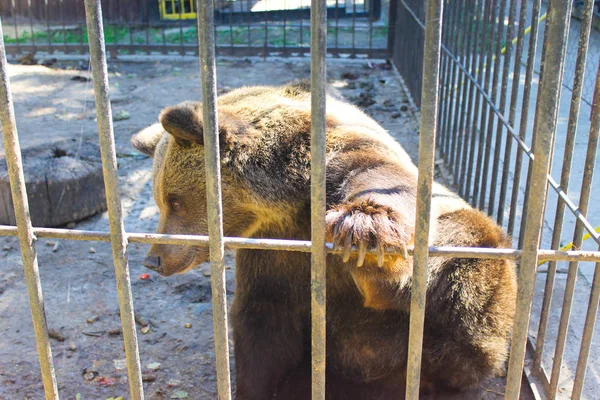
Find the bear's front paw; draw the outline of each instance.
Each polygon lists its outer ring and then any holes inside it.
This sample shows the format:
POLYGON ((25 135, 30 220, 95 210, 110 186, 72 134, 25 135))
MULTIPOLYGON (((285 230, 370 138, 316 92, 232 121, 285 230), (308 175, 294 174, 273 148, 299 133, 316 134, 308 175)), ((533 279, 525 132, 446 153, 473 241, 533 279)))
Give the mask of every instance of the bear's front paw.
POLYGON ((380 268, 384 265, 386 249, 396 248, 401 251, 405 259, 407 258, 406 247, 412 235, 407 231, 406 226, 402 221, 402 217, 397 214, 392 208, 378 204, 371 200, 363 201, 343 204, 336 206, 327 212, 326 219, 328 241, 332 241, 335 248, 343 251, 343 261, 347 262, 350 258, 350 254, 354 245, 358 249, 357 266, 359 267, 364 264, 367 248, 376 248, 377 256, 377 264, 380 268))

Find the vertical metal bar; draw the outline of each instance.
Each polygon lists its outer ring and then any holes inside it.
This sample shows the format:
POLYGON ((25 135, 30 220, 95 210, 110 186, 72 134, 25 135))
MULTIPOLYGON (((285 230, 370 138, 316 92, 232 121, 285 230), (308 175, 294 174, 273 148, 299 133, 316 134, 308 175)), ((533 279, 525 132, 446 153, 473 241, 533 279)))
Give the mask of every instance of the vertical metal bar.
POLYGON ((142 0, 144 4, 143 9, 143 17, 145 25, 145 40, 146 54, 149 55, 151 54, 150 48, 149 43, 150 45, 150 39, 151 23, 150 19, 148 15, 148 4, 146 0, 142 0))
MULTIPOLYGON (((473 106, 475 94, 475 84, 469 80, 468 104, 466 109, 463 113, 465 120, 461 130, 464 135, 459 176, 459 193, 464 197, 466 196, 465 177, 466 177, 467 163, 468 157, 467 153, 470 141, 475 139, 474 138, 471 131, 472 127, 469 125, 470 117, 473 112, 473 106)), ((483 8, 485 0, 479 0, 475 7, 474 16, 477 20, 469 22, 475 27, 471 31, 474 37, 474 41, 470 56, 470 62, 471 64, 469 72, 474 76, 476 71, 477 59, 476 53, 479 46, 479 28, 481 19, 480 14, 483 8)))
POLYGON ((356 40, 355 42, 356 36, 356 15, 357 9, 356 4, 356 0, 352 0, 352 5, 353 9, 352 14, 352 47, 351 58, 355 58, 356 56, 356 40))
POLYGON ((327 43, 327 7, 326 0, 311 0, 311 136, 311 239, 312 243, 311 254, 311 312, 312 334, 312 400, 325 400, 326 327, 326 257, 325 222, 326 200, 326 161, 325 157, 326 135, 326 65, 327 43))
POLYGON ((284 56, 288 56, 287 47, 287 0, 284 0, 283 21, 283 52, 284 56))
POLYGON ((268 18, 268 12, 267 1, 269 0, 263 0, 264 8, 265 6, 264 15, 264 26, 265 30, 264 39, 264 44, 263 57, 265 60, 268 55, 268 33, 269 29, 268 18))
MULTIPOLYGON (((373 41, 373 23, 374 17, 373 8, 373 4, 372 0, 368 7, 368 11, 369 17, 368 15, 369 23, 369 48, 368 57, 372 59, 373 41)), ((367 4, 365 0, 365 5, 367 4)))
POLYGON ((112 28, 114 40, 113 46, 111 47, 109 51, 111 59, 117 59, 119 51, 118 47, 118 43, 117 24, 115 21, 119 18, 118 11, 118 0, 108 0, 108 22, 112 28), (115 12, 115 1, 117 5, 117 11, 115 12))
POLYGON ((31 0, 28 0, 28 12, 29 22, 31 34, 31 38, 33 50, 32 52, 35 56, 36 51, 35 34, 33 22, 33 16, 31 4, 31 0))
POLYGON ((11 91, 9 82, 2 24, 0 18, 0 118, 10 184, 25 277, 28 291, 33 324, 45 395, 47 400, 59 398, 47 328, 42 290, 38 267, 34 233, 31 223, 20 149, 11 91))
MULTIPOLYGON (((443 133, 446 137, 446 147, 444 151, 444 160, 451 166, 454 157, 453 150, 456 143, 456 137, 452 133, 452 122, 453 112, 456 113, 458 100, 456 84, 457 74, 457 64, 450 60, 450 83, 447 89, 449 93, 446 96, 444 102, 447 102, 446 114, 442 126, 443 133)), ((450 44, 450 49, 455 56, 458 51, 457 44, 461 43, 459 39, 463 31, 463 24, 461 23, 465 0, 461 0, 454 12, 455 16, 452 22, 454 33, 450 44)))
POLYGON ((231 400, 231 392, 227 319, 227 307, 224 257, 220 157, 218 134, 216 74, 214 25, 214 3, 210 0, 202 4, 198 3, 197 19, 199 38, 200 72, 202 87, 203 129, 205 156, 208 222, 213 312, 214 333, 218 392, 220 400, 231 400))
POLYGON ((434 173, 435 139, 437 127, 439 88, 438 82, 440 69, 441 35, 443 11, 443 0, 428 0, 427 4, 423 67, 423 79, 421 111, 418 173, 416 224, 413 274, 411 295, 410 321, 408 354, 406 400, 415 400, 419 398, 421 360, 422 351, 427 283, 428 248, 432 186, 434 173))
MULTIPOLYGON (((591 345, 599 307, 600 293, 600 262, 596 263, 592 287, 584 328, 574 383, 573 391, 571 396, 571 400, 577 400, 581 399, 589 355, 591 345)), ((598 250, 600 251, 600 246, 598 250)))
MULTIPOLYGON (((532 12, 531 32, 529 40, 528 57, 526 69, 525 81, 521 111, 521 116, 519 130, 519 135, 522 141, 526 138, 527 127, 533 76, 537 49, 539 20, 541 0, 534 0, 532 12)), ((522 149, 517 149, 514 171, 512 191, 507 232, 509 236, 513 236, 517 206, 519 194, 523 156, 522 149)), ((508 168, 509 164, 505 161, 501 183, 501 188, 498 214, 500 218, 504 213, 505 200, 507 192, 507 188, 508 176, 510 172, 508 168)), ((509 152, 504 157, 509 157, 509 152)), ((510 106, 516 107, 516 103, 510 106)), ((520 65, 518 70, 520 73, 520 65)), ((527 6, 524 3, 523 7, 527 6)), ((519 74, 514 77, 521 75, 519 74)))
POLYGON ((132 9, 134 8, 128 3, 126 3, 127 11, 127 24, 129 36, 129 40, 130 46, 129 53, 131 54, 135 54, 134 48, 133 33, 133 28, 134 22, 132 9))
MULTIPOLYGON (((600 295, 600 262, 596 264, 594 276, 586 318, 574 383, 573 393, 571 398, 576 400, 581 398, 588 358, 598 311, 600 295)), ((586 174, 591 169, 593 173, 600 130, 600 66, 597 73, 592 112, 592 121, 590 129, 588 148, 588 154, 586 157, 586 174)), ((582 29, 589 29, 586 23, 590 22, 586 17, 591 17, 591 14, 587 16, 587 11, 593 11, 592 7, 588 10, 590 4, 586 4, 586 9, 584 13, 585 26, 582 22, 582 29)), ((593 8, 593 1, 590 0, 590 2, 593 8)), ((583 82, 583 72, 581 78, 583 82)))
MULTIPOLYGON (((530 187, 527 183, 525 187, 524 199, 523 203, 524 205, 521 218, 518 240, 518 247, 522 249, 522 244, 524 240, 523 234, 525 230, 525 225, 527 218, 527 208, 525 205, 528 204, 530 195, 530 187)), ((547 41, 548 29, 544 29, 544 39, 542 47, 540 69, 540 76, 542 76, 545 63, 547 47, 553 45, 547 41)), ((532 137, 532 150, 535 154, 535 144, 536 140, 535 137, 539 120, 539 116, 536 112, 534 119, 532 137)), ((527 179, 529 183, 533 168, 533 164, 530 161, 528 164, 527 179)), ((546 21, 545 28, 552 24, 552 13, 549 13, 549 16, 546 21)), ((540 96, 542 84, 538 85, 537 99, 540 96)), ((547 9, 551 9, 550 0, 548 0, 547 9)), ((551 146, 550 161, 552 158, 553 145, 551 146)), ((559 98, 560 96, 560 91, 562 88, 562 84, 559 88, 559 98)), ((544 200, 544 209, 545 207, 545 199, 544 200)), ((549 165, 552 165, 551 160, 549 165)), ((562 76, 562 69, 560 73, 562 76)))
MULTIPOLYGON (((495 102, 497 98, 501 58, 502 56, 502 44, 504 40, 504 24, 507 0, 499 0, 501 1, 497 24, 498 28, 496 36, 495 60, 492 60, 490 50, 488 61, 490 64, 494 61, 491 98, 495 102)), ((482 124, 481 129, 485 130, 487 138, 486 145, 486 150, 481 181, 481 188, 479 208, 484 210, 486 205, 485 198, 486 198, 488 174, 490 166, 490 162, 495 115, 490 115, 488 122, 487 128, 482 124)), ((512 0, 510 6, 508 23, 507 38, 512 38, 512 28, 516 11, 516 2, 512 0)), ((496 142, 495 151, 499 156, 502 136, 500 127, 501 123, 498 121, 496 132, 496 142)), ((512 39, 505 40, 508 53, 505 59, 506 67, 506 71, 511 58, 512 39)), ((501 86, 501 98, 500 109, 502 114, 504 114, 505 105, 503 104, 506 98, 507 86, 501 86)), ((488 213, 492 214, 493 208, 492 203, 488 208, 488 213)))
POLYGON ((12 6, 11 10, 13 18, 13 24, 15 32, 16 45, 18 54, 21 54, 21 49, 20 45, 19 34, 17 18, 17 6, 15 3, 15 1, 20 5, 20 0, 16 0, 12 0, 11 4, 12 6))
POLYGON ((53 54, 54 50, 52 44, 52 36, 50 28, 50 20, 49 7, 49 3, 48 5, 49 0, 44 0, 45 10, 47 34, 48 46, 48 52, 49 54, 53 54))
MULTIPOLYGON (((230 55, 233 56, 234 54, 234 41, 233 26, 233 22, 232 18, 234 10, 234 4, 232 1, 229 5, 228 11, 228 18, 230 37, 230 55)), ((285 21, 284 23, 284 48, 285 46, 285 21)), ((284 19, 285 17, 285 11, 284 13, 284 19)))
POLYGON ((552 23, 547 26, 547 41, 553 45, 547 47, 545 66, 542 72, 542 83, 536 109, 539 120, 534 144, 535 150, 531 179, 528 183, 531 195, 527 204, 528 214, 524 235, 523 250, 520 266, 517 304, 510 356, 506 392, 506 399, 518 399, 520 390, 530 315, 538 256, 538 247, 541 234, 544 204, 547 192, 547 177, 550 161, 551 148, 556 127, 561 85, 561 72, 563 68, 571 15, 571 0, 552 0, 549 12, 553 15, 552 23))
POLYGON ((60 21, 62 29, 63 45, 63 51, 66 55, 68 52, 68 50, 66 36, 66 29, 64 21, 63 8, 63 0, 59 0, 58 4, 59 16, 60 21))
MULTIPOLYGON (((455 160, 455 164, 453 169, 456 183, 458 183, 459 189, 462 184, 461 172, 463 168, 465 153, 465 143, 468 139, 468 135, 465 133, 466 113, 466 109, 469 97, 472 92, 471 90, 472 82, 463 74, 462 94, 459 103, 459 111, 456 117, 460 114, 460 119, 457 125, 457 139, 459 143, 457 150, 458 154, 455 160)), ((468 27, 467 39, 464 52, 464 60, 460 61, 464 64, 466 70, 474 53, 471 50, 471 44, 473 36, 473 18, 478 5, 478 0, 470 0, 472 3, 472 7, 468 8, 467 15, 465 23, 468 27)))
POLYGON ((303 4, 303 0, 300 0, 300 11, 301 9, 299 21, 300 19, 300 27, 299 31, 300 35, 299 44, 300 49, 299 52, 299 56, 303 56, 304 54, 303 48, 304 46, 303 27, 302 8, 303 4))
POLYGON ((185 55, 183 28, 183 24, 182 17, 184 10, 184 0, 179 0, 179 14, 178 25, 180 34, 180 38, 179 42, 180 46, 180 53, 181 55, 185 55))
POLYGON ((78 22, 77 23, 78 30, 79 36, 79 53, 81 54, 85 54, 86 52, 86 46, 84 45, 83 38, 83 33, 84 29, 83 26, 84 25, 79 22, 80 9, 79 1, 75 1, 75 17, 78 22))
MULTIPOLYGON (((452 155, 450 161, 450 167, 455 178, 455 182, 457 181, 458 161, 463 136, 459 128, 459 119, 465 120, 462 112, 465 100, 463 96, 466 91, 467 80, 463 72, 457 67, 455 72, 458 78, 457 85, 456 105, 453 111, 452 136, 452 155)), ((470 20, 469 15, 471 0, 465 0, 461 12, 461 18, 460 22, 462 34, 459 38, 460 48, 460 54, 458 59, 462 64, 466 64, 468 53, 466 49, 470 46, 470 35, 467 34, 467 26, 470 20)))
MULTIPOLYGON (((549 389, 548 398, 555 398, 558 386, 561 366, 564 353, 572 303, 575 287, 578 269, 578 261, 571 261, 569 266, 558 332, 557 342, 555 350, 549 389)), ((588 145, 580 194, 578 210, 585 216, 587 215, 592 186, 594 170, 598 145, 599 126, 598 121, 600 117, 598 117, 600 92, 600 85, 597 80, 595 98, 595 106, 592 111, 593 118, 588 140, 588 145)), ((583 239, 584 227, 580 219, 577 218, 573 240, 573 248, 580 249, 582 244, 583 239)))
MULTIPOLYGON (((335 54, 339 56, 339 42, 338 44, 339 38, 339 0, 336 0, 335 22, 335 54)), ((391 20, 390 21, 394 18, 393 17, 389 19, 391 20)), ((343 0, 344 2, 344 6, 345 4, 345 0, 343 0)))
MULTIPOLYGON (((570 109, 560 186, 563 191, 568 192, 572 161, 578 122, 585 72, 593 11, 594 0, 587 0, 583 13, 576 66, 570 109)), ((534 361, 534 367, 539 369, 541 365, 550 308, 553 292, 557 261, 550 261, 546 278, 544 294, 538 331, 534 361)), ((565 204, 559 197, 557 203, 551 248, 559 249, 564 218, 565 204)))
MULTIPOLYGON (((167 54, 166 42, 166 38, 165 29, 164 23, 161 23, 160 26, 161 30, 162 42, 162 50, 161 48, 162 54, 167 54)), ((166 5, 165 6, 166 8, 166 5)))
MULTIPOLYGON (((447 110, 449 107, 449 96, 452 89, 449 85, 450 77, 449 69, 451 61, 449 56, 442 52, 442 55, 440 73, 440 101, 438 121, 439 125, 438 134, 436 137, 436 146, 440 151, 442 156, 446 159, 446 153, 444 152, 446 140, 446 120, 447 110)), ((445 15, 446 21, 443 25, 442 36, 442 42, 452 51, 450 43, 456 30, 455 27, 454 18, 457 14, 452 7, 445 15)))
MULTIPOLYGON (((475 106, 473 111, 471 147, 470 150, 466 180, 466 189, 464 195, 465 199, 474 205, 474 200, 475 194, 471 199, 471 183, 473 179, 476 152, 478 143, 481 147, 483 140, 479 131, 479 138, 477 141, 478 125, 482 100, 482 93, 478 90, 476 91, 475 106)), ((481 16, 482 25, 482 33, 477 32, 481 37, 479 52, 477 55, 478 61, 477 69, 475 72, 479 86, 483 88, 484 70, 484 56, 487 43, 487 15, 489 15, 489 9, 491 5, 489 1, 484 1, 484 5, 481 16)), ((473 184, 473 192, 476 188, 476 184, 473 184)))
MULTIPOLYGON (((513 81, 509 106, 509 126, 514 127, 518 95, 520 85, 515 83, 520 76, 522 55, 524 46, 525 24, 527 12, 527 2, 521 2, 521 6, 519 18, 516 49, 513 73, 513 81)), ((498 179, 502 136, 504 127, 498 117, 497 130, 497 134, 492 172, 489 202, 488 210, 492 216, 496 200, 497 184, 498 179)), ((510 64, 513 46, 512 41, 507 40, 506 45, 505 58, 503 63, 502 86, 501 93, 500 108, 502 115, 505 112, 509 77, 510 64)), ((512 155, 512 144, 513 138, 507 133, 504 158, 502 179, 507 179, 512 155)), ((499 189, 505 194, 499 196, 499 202, 497 216, 497 222, 502 225, 504 217, 504 203, 505 199, 507 182, 503 181, 499 189)), ((514 26, 516 22, 516 4, 515 0, 511 0, 511 4, 509 12, 509 24, 506 37, 510 39, 513 35, 514 26)))
POLYGON ((110 227, 113 258, 123 334, 126 355, 131 398, 137 400, 144 399, 138 347, 134 318, 134 313, 126 247, 127 243, 123 220, 123 215, 120 201, 118 175, 109 91, 106 57, 100 0, 85 0, 86 19, 94 87, 103 172, 104 177, 110 227))

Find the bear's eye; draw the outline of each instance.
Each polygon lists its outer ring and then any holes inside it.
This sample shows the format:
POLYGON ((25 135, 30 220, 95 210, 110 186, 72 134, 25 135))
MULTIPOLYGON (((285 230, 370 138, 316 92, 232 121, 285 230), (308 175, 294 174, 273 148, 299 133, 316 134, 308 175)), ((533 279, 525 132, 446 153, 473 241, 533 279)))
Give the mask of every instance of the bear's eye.
POLYGON ((175 199, 170 199, 169 202, 170 207, 173 211, 177 211, 181 206, 181 202, 179 200, 175 199))

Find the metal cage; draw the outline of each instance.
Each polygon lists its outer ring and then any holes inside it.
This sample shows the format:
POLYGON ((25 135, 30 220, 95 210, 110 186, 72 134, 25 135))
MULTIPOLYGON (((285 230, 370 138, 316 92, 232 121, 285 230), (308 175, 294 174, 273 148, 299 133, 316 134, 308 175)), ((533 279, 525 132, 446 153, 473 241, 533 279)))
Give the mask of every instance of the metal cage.
MULTIPOLYGON (((515 126, 516 97, 522 85, 513 85, 509 95, 507 83, 511 62, 499 63, 504 24, 487 24, 481 35, 473 35, 471 30, 480 30, 480 23, 507 15, 506 34, 510 39, 515 29, 517 0, 461 0, 451 3, 440 0, 428 0, 423 8, 419 1, 400 0, 392 9, 424 30, 414 63, 422 65, 419 98, 421 114, 417 216, 410 323, 410 338, 406 395, 408 399, 418 399, 428 257, 501 258, 516 260, 520 266, 516 322, 513 334, 505 399, 518 399, 526 352, 535 273, 539 262, 550 261, 543 318, 547 313, 557 261, 570 261, 568 287, 558 340, 556 363, 560 366, 578 261, 596 262, 595 273, 572 398, 580 399, 600 295, 600 251, 580 251, 584 230, 599 244, 600 238, 586 217, 600 128, 600 74, 596 79, 596 89, 579 205, 574 204, 566 192, 569 175, 569 163, 565 163, 560 185, 549 174, 556 128, 571 7, 571 0, 553 0, 549 6, 550 19, 545 33, 542 81, 536 101, 536 123, 531 147, 524 142, 524 128, 515 126), (486 208, 502 222, 505 212, 496 211, 508 197, 505 182, 508 172, 528 160, 527 191, 518 246, 514 249, 428 247, 431 195, 436 147, 457 178, 461 193, 475 205, 486 208), (541 249, 542 219, 549 187, 558 194, 557 223, 561 223, 566 207, 576 216, 576 227, 573 249, 563 251, 553 239, 551 249, 541 249), (501 145, 506 147, 502 174, 500 169, 501 145), (518 151, 513 165, 511 147, 514 141, 518 151), (464 18, 472 18, 475 24, 461 24, 464 18), (460 39, 468 36, 468 45, 464 46, 460 39), (493 155, 491 143, 497 143, 493 155)), ((325 106, 327 13, 325 0, 313 0, 311 6, 311 63, 312 119, 311 157, 312 241, 233 238, 223 238, 217 131, 214 3, 210 0, 198 7, 199 57, 200 55, 209 220, 209 236, 167 235, 125 232, 119 196, 116 161, 100 0, 86 0, 85 5, 103 169, 111 232, 33 228, 29 216, 21 156, 6 64, 6 51, 0 24, 0 116, 17 222, 17 227, 0 226, 0 234, 19 237, 46 399, 58 399, 58 391, 47 329, 35 247, 36 238, 48 237, 72 240, 95 240, 111 242, 118 290, 131 399, 144 399, 126 247, 128 243, 162 243, 210 247, 210 257, 218 391, 220 399, 231 399, 223 255, 225 248, 245 248, 310 252, 312 256, 311 290, 312 296, 312 399, 325 399, 325 255, 334 250, 325 240, 325 106)), ((509 60, 513 51, 520 57, 524 47, 524 25, 519 23, 515 50, 509 40, 505 52, 509 60)), ((571 105, 571 115, 578 115, 582 73, 578 68, 571 105)), ((582 44, 589 31, 593 1, 587 0, 584 16, 586 29, 582 29, 582 44)), ((555 397, 559 367, 544 388, 549 397, 555 397)), ((536 43, 535 39, 529 42, 530 57, 526 69, 531 79, 536 43)), ((540 369, 539 356, 542 350, 539 343, 533 349, 534 363, 525 371, 540 369)), ((397 52, 416 42, 400 38, 391 45, 397 52)), ((533 30, 538 29, 540 0, 535 0, 533 30)), ((586 45, 581 44, 578 65, 585 63, 586 45)), ((401 74, 410 79, 410 71, 398 62, 401 74)), ((396 23, 395 34, 401 36, 406 26, 396 23)), ((523 89, 526 96, 531 95, 531 86, 527 80, 523 89)), ((573 143, 574 121, 569 127, 569 143, 573 143)), ((509 212, 509 225, 516 227, 516 216, 509 212)))

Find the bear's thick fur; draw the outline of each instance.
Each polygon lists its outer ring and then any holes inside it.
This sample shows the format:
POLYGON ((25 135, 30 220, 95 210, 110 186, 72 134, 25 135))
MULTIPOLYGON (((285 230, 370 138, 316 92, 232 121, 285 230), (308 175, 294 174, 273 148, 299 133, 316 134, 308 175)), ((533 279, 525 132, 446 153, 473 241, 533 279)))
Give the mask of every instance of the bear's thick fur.
MULTIPOLYGON (((374 120, 333 93, 327 98, 327 238, 344 252, 327 256, 327 379, 330 399, 403 399, 407 354, 412 258, 386 254, 386 249, 410 247, 414 241, 417 170, 404 150, 374 120), (377 255, 364 254, 367 248, 377 248, 377 255), (353 245, 359 249, 358 255, 348 254, 353 245)), ((248 87, 235 90, 218 98, 219 138, 221 155, 224 232, 226 236, 310 240, 310 94, 306 82, 279 87, 248 87)), ((301 389, 309 386, 310 336, 310 254, 267 250, 238 250, 236 258, 236 293, 230 316, 233 329, 238 400, 282 398, 306 398, 301 389)), ((504 260, 430 258, 422 366, 423 386, 455 390, 470 387, 504 370, 514 312, 516 291, 514 263, 504 260)), ((137 149, 154 156, 153 178, 154 196, 160 210, 159 234, 208 234, 201 104, 187 102, 162 111, 159 122, 136 135, 132 141, 137 149)), ((437 246, 509 247, 509 242, 496 223, 439 184, 433 186, 431 244, 437 246)), ((208 259, 208 250, 175 245, 153 245, 144 264, 164 275, 185 272, 208 259)))

